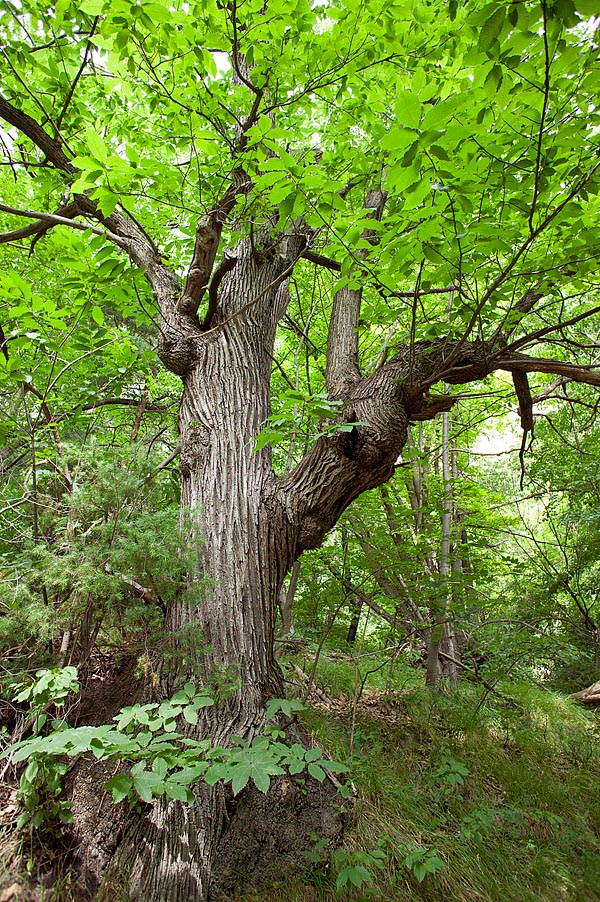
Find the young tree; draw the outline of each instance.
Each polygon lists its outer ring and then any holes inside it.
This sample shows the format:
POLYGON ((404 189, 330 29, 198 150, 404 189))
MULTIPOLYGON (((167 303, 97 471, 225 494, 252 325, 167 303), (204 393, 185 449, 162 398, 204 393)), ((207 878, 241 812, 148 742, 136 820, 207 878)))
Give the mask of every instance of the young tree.
MULTIPOLYGON (((110 243, 143 272, 158 313, 157 349, 164 366, 182 379, 179 432, 182 507, 192 512, 199 543, 197 573, 211 578, 211 589, 192 605, 181 599, 170 605, 165 628, 176 633, 192 621, 204 636, 187 668, 210 680, 215 671, 236 669, 240 688, 197 727, 215 743, 236 735, 250 739, 263 728, 265 699, 283 694, 273 649, 277 601, 284 576, 305 549, 315 548, 355 497, 387 480, 406 441, 408 421, 429 419, 454 404, 452 395, 431 393, 433 385, 478 382, 497 369, 512 373, 525 427, 530 421, 529 373, 550 373, 575 382, 600 383, 587 347, 570 346, 570 325, 594 316, 597 196, 598 71, 592 0, 542 0, 538 2, 335 2, 312 5, 303 0, 209 2, 98 0, 8 3, 2 19, 2 142, 5 166, 2 240, 13 260, 26 241, 35 250, 64 228, 78 230, 82 256, 110 243), (285 477, 274 474, 269 444, 253 449, 269 413, 272 366, 280 367, 278 329, 287 321, 298 325, 313 267, 320 329, 314 353, 323 358, 327 396, 336 416, 285 477), (552 342, 553 358, 525 355, 524 350, 552 342), (448 295, 455 298, 448 326, 448 295)), ((200 786, 195 807, 159 802, 129 824, 120 839, 120 862, 128 862, 131 899, 206 899, 225 816, 224 790, 200 786)), ((18 365, 19 322, 4 318, 2 344, 8 374, 26 380, 18 365)), ((123 302, 117 285, 101 307, 117 316, 123 302)))

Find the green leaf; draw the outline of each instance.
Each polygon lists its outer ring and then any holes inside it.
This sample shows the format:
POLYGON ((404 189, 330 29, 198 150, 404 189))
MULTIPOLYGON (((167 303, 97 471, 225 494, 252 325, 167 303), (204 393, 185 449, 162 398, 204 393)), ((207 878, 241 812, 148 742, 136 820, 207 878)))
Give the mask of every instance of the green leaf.
POLYGON ((187 787, 173 780, 166 780, 164 785, 166 797, 172 800, 174 800, 185 802, 188 804, 193 804, 194 800, 193 792, 187 787))
POLYGON ((415 129, 419 127, 422 105, 418 97, 410 91, 402 91, 399 94, 394 107, 396 121, 407 128, 415 129))
POLYGON ((252 766, 242 763, 235 765, 232 769, 232 773, 231 782, 233 794, 236 795, 246 786, 252 774, 252 766))
POLYGON ((99 209, 103 216, 107 217, 113 214, 119 200, 119 196, 103 186, 95 188, 91 195, 92 199, 96 200, 99 209))
POLYGON ((324 781, 326 775, 323 769, 318 765, 314 763, 309 763, 307 769, 310 774, 316 779, 320 782, 324 781))
POLYGON ((268 792, 270 785, 270 776, 268 772, 256 766, 252 771, 252 779, 257 788, 262 792, 266 794, 268 792))
POLYGON ((327 771, 334 773, 344 773, 349 772, 349 768, 341 762, 322 759, 319 762, 320 766, 324 768, 327 771))
POLYGON ((117 774, 109 779, 102 789, 112 792, 112 799, 115 804, 121 801, 128 796, 134 782, 127 774, 117 774))
POLYGON ((502 4, 492 13, 482 26, 480 31, 478 43, 478 51, 483 52, 490 50, 492 46, 500 35, 505 20, 506 10, 505 6, 502 4))
POLYGON ((86 143, 91 153, 93 159, 103 164, 106 163, 107 157, 107 151, 103 140, 97 132, 88 126, 85 131, 85 135, 86 143))
POLYGON ((104 314, 101 308, 95 305, 92 309, 92 317, 98 325, 103 325, 105 321, 104 318, 104 314))
POLYGON ((162 780, 166 776, 168 767, 165 759, 161 757, 157 757, 152 764, 152 771, 159 776, 162 780))
POLYGON ((305 754, 305 760, 308 762, 314 762, 322 757, 322 750, 319 748, 312 748, 314 749, 307 750, 305 754))
POLYGON ((342 888, 348 884, 358 887, 362 886, 364 883, 372 881, 371 875, 367 869, 361 866, 356 865, 341 870, 336 881, 336 889, 342 888))
POLYGON ((209 785, 213 785, 221 779, 226 780, 230 778, 232 770, 231 766, 222 762, 216 762, 210 765, 206 771, 204 778, 205 782, 209 785))
POLYGON ((144 11, 150 18, 153 22, 162 23, 170 22, 172 19, 172 14, 171 10, 160 4, 155 2, 144 4, 144 11))
POLYGON ((183 709, 183 716, 185 720, 189 723, 194 725, 198 723, 198 714, 196 708, 192 706, 188 706, 183 709))
POLYGON ((133 787, 143 801, 150 802, 154 796, 160 795, 164 790, 164 780, 159 776, 152 772, 145 770, 135 774, 133 781, 133 787))
POLYGON ((103 11, 105 6, 109 0, 83 0, 79 5, 79 10, 92 16, 99 16, 103 11))

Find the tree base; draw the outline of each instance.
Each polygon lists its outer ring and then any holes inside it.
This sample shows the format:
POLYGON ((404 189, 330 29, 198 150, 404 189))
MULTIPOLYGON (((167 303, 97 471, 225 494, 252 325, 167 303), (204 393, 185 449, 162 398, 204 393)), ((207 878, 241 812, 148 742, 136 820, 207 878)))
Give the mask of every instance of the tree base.
POLYGON ((328 850, 340 843, 344 825, 343 801, 337 789, 327 778, 322 784, 309 776, 299 779, 286 775, 275 779, 268 794, 261 793, 253 786, 243 792, 238 799, 233 799, 228 807, 229 823, 220 841, 209 899, 213 902, 225 902, 242 889, 247 892, 261 892, 284 881, 303 880, 313 866, 305 853, 314 850, 315 838, 329 840, 328 850))
MULTIPOLYGON (((343 832, 345 815, 344 802, 336 787, 328 778, 322 784, 309 776, 293 777, 285 775, 273 779, 270 791, 266 795, 250 785, 236 798, 229 796, 226 800, 225 828, 219 840, 207 898, 211 902, 220 902, 239 897, 239 893, 260 893, 283 882, 306 879, 314 866, 306 853, 314 850, 315 840, 328 839, 328 851, 340 843, 343 832)), ((132 818, 139 821, 134 834, 152 836, 152 805, 144 805, 141 812, 131 812, 125 802, 113 806, 107 793, 98 794, 99 766, 90 762, 90 770, 79 774, 74 807, 77 848, 74 858, 81 885, 81 898, 98 900, 142 898, 136 887, 131 886, 123 847, 131 836, 132 818)), ((205 902, 200 893, 193 891, 193 883, 182 873, 185 890, 182 894, 189 902, 205 902)), ((172 887, 162 896, 156 895, 151 902, 165 902, 174 898, 172 887)), ((193 809, 184 820, 193 831, 195 818, 193 809)), ((113 768, 102 773, 103 782, 112 774, 113 768)))

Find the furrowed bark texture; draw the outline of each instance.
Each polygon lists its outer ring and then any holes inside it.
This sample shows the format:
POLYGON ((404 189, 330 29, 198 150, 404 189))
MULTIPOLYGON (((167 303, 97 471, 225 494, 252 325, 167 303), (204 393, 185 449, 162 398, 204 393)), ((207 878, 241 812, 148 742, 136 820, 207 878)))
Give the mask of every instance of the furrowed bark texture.
MULTIPOLYGON (((283 695, 282 680, 274 658, 274 634, 278 596, 285 576, 304 549, 316 547, 354 497, 388 479, 407 438, 408 420, 430 418, 441 407, 420 388, 445 353, 445 345, 428 344, 409 352, 402 348, 389 362, 365 379, 358 374, 347 344, 330 341, 342 405, 338 420, 347 429, 319 439, 296 468, 282 479, 274 476, 268 447, 253 451, 256 437, 270 413, 270 382, 276 327, 288 304, 288 275, 302 248, 291 246, 259 257, 247 242, 235 248, 236 264, 221 281, 219 304, 207 330, 196 319, 169 312, 176 287, 157 262, 150 275, 166 309, 160 351, 163 361, 183 378, 183 392, 179 414, 182 505, 199 560, 187 597, 170 610, 167 627, 181 658, 173 673, 164 673, 162 692, 171 690, 189 677, 217 688, 224 679, 239 683, 236 691, 218 701, 188 733, 225 746, 237 735, 249 741, 263 730, 266 699, 283 695)), ((272 850, 268 873, 280 877, 283 860, 310 847, 310 834, 335 836, 330 817, 331 799, 316 785, 303 797, 291 781, 275 780, 259 820, 247 814, 263 803, 252 789, 234 801, 224 786, 197 785, 192 807, 158 800, 118 819, 110 809, 95 817, 92 810, 97 791, 109 774, 95 779, 87 772, 81 789, 75 789, 75 827, 83 870, 100 882, 105 874, 135 902, 173 902, 225 897, 250 867, 248 850, 272 850)), ((471 345, 462 352, 454 380, 464 381, 486 371, 485 346, 471 345)), ((252 876, 257 888, 265 878, 263 871, 252 876)))
MULTIPOLYGON (((276 605, 285 574, 305 549, 317 547, 348 505, 363 492, 388 480, 406 440, 409 420, 427 420, 452 406, 450 397, 430 395, 427 388, 440 381, 457 384, 474 381, 499 368, 514 373, 519 386, 531 371, 555 373, 570 380, 600 384, 600 373, 574 364, 530 358, 497 342, 426 341, 398 351, 372 374, 364 378, 359 368, 358 335, 361 289, 342 288, 335 296, 328 337, 326 378, 329 398, 341 401, 337 431, 318 440, 294 470, 278 480, 272 472, 269 448, 253 452, 256 437, 270 413, 269 391, 276 328, 289 300, 289 278, 311 235, 301 222, 294 224, 294 237, 268 235, 278 215, 217 262, 223 226, 239 193, 250 189, 242 170, 234 170, 226 192, 198 224, 193 255, 183 287, 140 222, 118 208, 106 218, 88 196, 76 195, 52 214, 15 211, 38 222, 0 235, 2 241, 42 236, 48 229, 86 220, 144 271, 162 315, 157 350, 166 367, 181 377, 184 386, 179 416, 183 512, 198 555, 187 598, 174 605, 166 621, 180 662, 169 674, 163 666, 161 693, 187 678, 214 686, 218 701, 188 733, 224 746, 236 735, 250 741, 264 726, 264 704, 268 697, 282 695, 282 683, 273 652, 276 605), (218 685, 237 680, 237 690, 218 696, 218 685), (197 314, 206 293, 209 301, 202 323, 197 314)), ((305 796, 284 777, 275 781, 266 800, 249 788, 234 801, 223 786, 198 785, 193 806, 157 801, 136 812, 106 803, 99 789, 111 774, 86 762, 73 775, 74 829, 82 871, 97 885, 104 880, 99 899, 127 898, 147 902, 198 902, 231 894, 242 884, 246 890, 263 888, 264 874, 249 876, 253 862, 272 850, 269 875, 282 877, 281 861, 310 847, 310 834, 334 837, 336 829, 323 814, 332 804, 325 788, 307 781, 305 796)), ((62 176, 73 181, 77 173, 67 145, 0 95, 0 117, 27 138, 62 176)), ((253 93, 251 113, 239 123, 236 153, 241 159, 248 131, 259 115, 264 89, 255 88, 234 34, 233 58, 236 78, 253 93)), ((102 708, 104 721, 145 692, 134 680, 132 671, 115 675, 110 702, 102 708)), ((382 190, 372 190, 364 202, 368 217, 380 220, 386 197, 382 190)), ((374 241, 377 235, 367 228, 362 237, 374 241)))

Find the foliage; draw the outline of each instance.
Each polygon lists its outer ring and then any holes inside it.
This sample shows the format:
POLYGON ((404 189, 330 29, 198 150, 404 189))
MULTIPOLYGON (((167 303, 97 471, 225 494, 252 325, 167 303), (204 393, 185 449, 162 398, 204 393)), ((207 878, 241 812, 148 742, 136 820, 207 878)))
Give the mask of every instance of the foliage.
MULTIPOLYGON (((296 619, 303 672, 351 699, 350 753, 366 787, 376 784, 387 806, 428 812, 396 835, 384 857, 375 854, 381 834, 337 856, 339 889, 352 891, 389 876, 388 886, 444 896, 454 865, 476 846, 484 859, 497 838, 502 860, 526 860, 533 897, 541 886, 531 848, 517 848, 523 836, 564 875, 565 865, 539 842, 542 831, 557 835, 562 856, 573 856, 576 845, 558 820, 561 775, 542 759, 550 747, 573 780, 574 761, 597 767, 586 727, 557 696, 536 696, 533 680, 571 690, 597 677, 600 666, 598 564, 599 491, 595 394, 567 379, 594 380, 598 343, 599 81, 597 4, 589 0, 427 0, 286 0, 223 2, 191 0, 8 0, 0 25, 3 62, 0 235, 0 639, 9 686, 44 663, 94 666, 94 654, 133 655, 148 673, 158 657, 182 683, 209 645, 194 622, 167 633, 168 612, 179 604, 192 613, 212 584, 197 572, 200 543, 169 463, 178 448, 174 416, 181 390, 179 378, 159 370, 154 349, 170 332, 206 221, 218 217, 219 233, 199 308, 183 318, 200 346, 206 340, 223 270, 245 246, 257 268, 303 237, 303 247, 279 286, 287 304, 272 346, 263 348, 263 403, 243 446, 290 481, 306 450, 326 441, 354 462, 357 436, 368 443, 398 386, 410 394, 414 370, 385 382, 391 360, 441 362, 406 416, 427 418, 435 382, 470 377, 460 355, 473 345, 491 355, 481 373, 499 366, 513 374, 479 379, 474 398, 447 386, 443 407, 457 402, 450 427, 454 472, 448 480, 442 470, 443 431, 418 419, 389 488, 359 499, 321 549, 303 560, 296 619), (428 752, 420 763, 405 723, 392 796, 366 750, 389 748, 375 725, 360 725, 360 699, 368 686, 393 691, 420 685, 420 668, 432 649, 443 673, 443 630, 454 631, 452 651, 466 685, 454 699, 415 691, 405 700, 428 752), (505 417, 516 389, 524 423, 533 397, 538 455, 520 475, 515 460, 475 463, 472 450, 488 416, 505 417), (336 311, 343 296, 361 299, 347 357, 371 382, 376 417, 363 417, 327 384, 336 345, 336 311), (161 314, 154 275, 172 274, 161 314), (386 207, 374 218, 367 196, 378 188, 386 207), (484 792, 483 760, 502 790, 484 792), (560 715, 573 733, 568 738, 550 720, 560 715), (451 535, 443 535, 442 518, 451 512, 451 535), (506 761, 526 788, 518 792, 506 761)), ((21 783, 27 811, 36 819, 68 818, 58 795, 64 755, 88 754, 128 764, 109 786, 115 800, 191 799, 193 780, 227 781, 235 794, 251 781, 264 792, 283 768, 323 780, 331 764, 319 751, 285 746, 279 721, 262 737, 219 750, 187 737, 185 731, 241 687, 240 661, 221 663, 201 694, 190 683, 170 700, 125 708, 111 726, 79 728, 50 724, 41 708, 14 761, 32 754, 21 783)), ((66 701, 73 675, 54 670, 18 696, 39 706, 66 701)), ((244 292, 213 328, 252 339, 257 298, 244 292)), ((583 877, 567 866, 569 886, 554 885, 555 896, 592 887, 587 858, 583 877)), ((588 854, 595 850, 591 821, 578 809, 569 820, 586 824, 578 838, 588 854)), ((291 699, 267 710, 285 719, 300 710, 291 699)), ((513 879, 504 874, 505 897, 515 896, 513 879)), ((229 438, 243 434, 240 416, 229 438)))
MULTIPOLYGON (((21 796, 25 809, 19 820, 19 828, 29 824, 34 828, 51 826, 55 822, 67 823, 71 818, 69 802, 57 799, 62 789, 61 778, 67 770, 62 758, 90 754, 100 761, 116 761, 120 770, 107 781, 103 790, 111 792, 114 804, 128 799, 133 806, 140 800, 147 803, 161 796, 191 804, 194 800, 191 785, 203 780, 210 786, 221 780, 230 784, 233 795, 239 794, 250 781, 263 793, 268 792, 272 776, 287 772, 297 776, 305 771, 321 783, 328 773, 346 773, 347 766, 324 758, 320 748, 305 749, 298 742, 288 746, 278 738, 281 734, 255 737, 250 744, 238 737, 229 748, 210 745, 210 741, 191 738, 178 730, 177 721, 180 717, 188 724, 197 725, 202 710, 213 705, 215 700, 189 682, 168 700, 128 706, 113 718, 115 725, 69 727, 64 719, 54 721, 44 735, 40 732, 45 723, 37 713, 42 703, 62 705, 68 694, 78 689, 75 669, 70 667, 62 670, 39 672, 37 681, 16 696, 15 701, 30 701, 34 712, 34 736, 9 745, 0 757, 9 757, 13 764, 28 761, 21 780, 21 796)), ((280 711, 288 716, 304 707, 295 700, 272 699, 266 717, 271 720, 280 711)))

